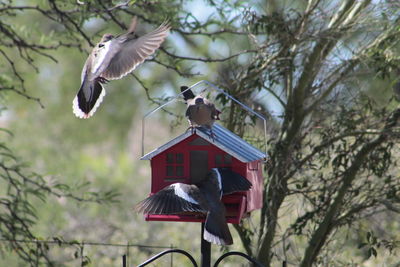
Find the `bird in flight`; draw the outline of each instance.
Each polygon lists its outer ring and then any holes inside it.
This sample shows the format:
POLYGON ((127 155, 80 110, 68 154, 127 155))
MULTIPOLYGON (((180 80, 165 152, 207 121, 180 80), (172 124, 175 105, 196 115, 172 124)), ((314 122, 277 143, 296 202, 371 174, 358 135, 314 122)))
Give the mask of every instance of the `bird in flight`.
POLYGON ((226 219, 226 212, 225 207, 221 200, 222 195, 230 194, 234 192, 242 191, 246 191, 250 189, 252 185, 246 178, 227 168, 212 168, 203 180, 198 183, 194 184, 174 183, 166 187, 137 204, 135 208, 137 211, 146 214, 177 214, 187 212, 193 212, 202 213, 206 215, 203 238, 209 242, 219 245, 229 245, 233 243, 232 237, 229 230, 226 219))
POLYGON ((154 53, 161 45, 169 33, 170 27, 167 22, 162 23, 157 29, 140 37, 135 37, 135 31, 137 24, 137 18, 134 17, 128 30, 127 33, 116 36, 109 34, 104 34, 101 40, 93 49, 85 63, 81 75, 81 86, 76 96, 73 101, 73 113, 80 118, 88 118, 92 116, 102 101, 105 94, 105 90, 102 85, 110 80, 120 79, 131 72, 148 57, 154 53))
POLYGON ((194 94, 187 86, 181 86, 181 91, 186 102, 187 106, 186 114, 185 114, 189 121, 190 127, 193 130, 196 126, 200 126, 205 127, 210 130, 211 137, 215 137, 212 131, 212 127, 215 120, 219 120, 219 114, 222 112, 215 108, 214 104, 205 98, 200 95, 196 96, 194 94))

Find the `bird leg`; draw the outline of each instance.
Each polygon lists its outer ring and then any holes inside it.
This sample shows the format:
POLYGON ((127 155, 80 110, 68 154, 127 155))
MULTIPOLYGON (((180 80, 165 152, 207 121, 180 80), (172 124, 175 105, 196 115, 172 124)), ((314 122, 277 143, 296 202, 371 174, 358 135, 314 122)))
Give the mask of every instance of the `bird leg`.
POLYGON ((215 142, 216 136, 212 130, 212 128, 209 129, 210 133, 210 136, 213 142, 215 142))
POLYGON ((97 81, 99 81, 101 83, 105 84, 109 82, 109 80, 105 78, 100 76, 101 77, 97 77, 97 81))
POLYGON ((191 131, 192 134, 196 133, 196 127, 195 127, 192 125, 190 125, 185 132, 189 131, 190 129, 191 131))

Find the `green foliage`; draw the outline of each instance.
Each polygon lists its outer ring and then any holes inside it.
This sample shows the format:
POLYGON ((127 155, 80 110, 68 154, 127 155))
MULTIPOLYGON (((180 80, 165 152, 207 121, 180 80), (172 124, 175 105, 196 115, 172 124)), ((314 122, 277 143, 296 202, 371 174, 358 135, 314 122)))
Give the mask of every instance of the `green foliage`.
MULTIPOLYGON (((32 172, 14 156, 12 151, 7 148, 5 144, 0 144, 1 156, 0 167, 1 171, 0 180, 1 189, 0 208, 0 237, 3 242, 7 241, 7 248, 13 251, 23 260, 32 266, 38 266, 41 262, 52 263, 47 256, 48 246, 39 244, 25 243, 17 242, 21 240, 34 240, 38 238, 32 229, 38 223, 37 211, 33 203, 43 203, 47 201, 48 196, 54 196, 59 198, 66 197, 79 201, 84 201, 109 202, 115 200, 116 194, 114 191, 102 192, 86 192, 81 196, 73 195, 79 190, 65 184, 49 180, 42 176, 32 172)), ((87 190, 87 183, 83 189, 87 190)))

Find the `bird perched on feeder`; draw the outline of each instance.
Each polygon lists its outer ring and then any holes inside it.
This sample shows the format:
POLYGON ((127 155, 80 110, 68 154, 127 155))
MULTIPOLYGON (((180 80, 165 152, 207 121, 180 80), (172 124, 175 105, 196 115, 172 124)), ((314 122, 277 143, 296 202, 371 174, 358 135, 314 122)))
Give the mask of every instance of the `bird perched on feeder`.
POLYGON ((215 105, 205 98, 200 95, 196 96, 194 94, 187 86, 181 86, 181 91, 186 102, 187 106, 186 114, 185 114, 189 121, 190 127, 193 131, 196 126, 202 126, 210 129, 211 137, 215 137, 212 131, 212 127, 215 120, 219 120, 219 114, 222 112, 216 109, 215 105))
POLYGON ((164 22, 154 31, 137 38, 135 32, 138 18, 134 17, 127 32, 115 37, 111 34, 104 34, 101 40, 93 49, 86 61, 81 74, 81 86, 76 96, 73 101, 73 113, 80 118, 88 118, 92 116, 102 101, 105 91, 102 85, 110 80, 119 79, 130 73, 149 56, 153 54, 160 46, 168 35, 170 28, 169 24, 164 22))
POLYGON ((229 230, 226 219, 226 212, 225 207, 221 200, 222 195, 240 191, 248 191, 251 187, 251 183, 245 178, 227 168, 212 168, 203 180, 196 184, 175 183, 166 187, 137 204, 135 208, 136 210, 145 214, 178 214, 184 212, 197 212, 206 214, 206 219, 204 229, 204 239, 212 243, 220 245, 229 245, 233 243, 232 237, 229 230))

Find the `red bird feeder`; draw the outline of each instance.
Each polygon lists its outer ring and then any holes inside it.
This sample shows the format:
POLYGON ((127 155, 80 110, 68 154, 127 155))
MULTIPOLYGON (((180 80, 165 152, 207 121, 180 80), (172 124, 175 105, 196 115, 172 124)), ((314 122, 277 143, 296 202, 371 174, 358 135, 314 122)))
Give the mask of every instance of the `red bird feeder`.
MULTIPOLYGON (((213 127, 215 138, 211 138, 208 131, 203 128, 197 128, 196 131, 188 131, 182 134, 143 156, 141 160, 150 160, 151 164, 151 190, 150 194, 154 194, 170 184, 177 183, 185 183, 190 184, 198 182, 213 168, 220 167, 229 168, 233 171, 241 175, 250 181, 252 185, 251 189, 245 192, 238 192, 223 196, 221 201, 225 204, 227 222, 236 224, 240 223, 241 219, 252 211, 262 207, 262 194, 263 188, 262 163, 267 155, 251 145, 230 131, 220 125, 215 123, 213 127)), ((205 218, 202 214, 191 212, 169 215, 151 214, 145 215, 147 221, 170 221, 193 222, 204 222, 205 218)), ((206 81, 202 81, 190 87, 192 88, 201 83, 205 83, 224 94, 239 104, 248 111, 263 119, 265 124, 265 119, 212 84, 206 81)), ((157 109, 152 111, 148 115, 163 107, 163 105, 157 109)))

